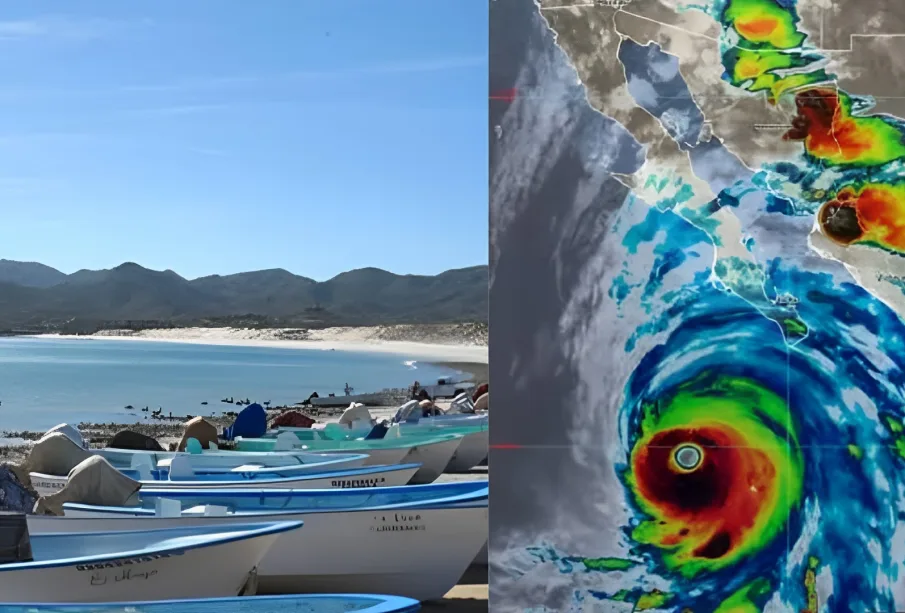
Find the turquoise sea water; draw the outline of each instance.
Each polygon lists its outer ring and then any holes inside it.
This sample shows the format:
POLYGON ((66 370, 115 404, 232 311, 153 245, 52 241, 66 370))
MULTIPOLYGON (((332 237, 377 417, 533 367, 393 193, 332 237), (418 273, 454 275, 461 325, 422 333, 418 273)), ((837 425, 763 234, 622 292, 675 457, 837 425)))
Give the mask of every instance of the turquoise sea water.
POLYGON ((261 402, 270 401, 275 405, 289 404, 306 399, 312 392, 341 394, 347 381, 359 394, 391 387, 406 387, 416 380, 426 381, 452 372, 429 364, 412 364, 406 356, 335 351, 98 340, 0 338, 0 430, 40 430, 62 423, 143 421, 147 414, 138 410, 146 406, 176 415, 207 415, 237 408, 219 401, 229 396, 261 402), (124 409, 131 404, 135 410, 124 409))

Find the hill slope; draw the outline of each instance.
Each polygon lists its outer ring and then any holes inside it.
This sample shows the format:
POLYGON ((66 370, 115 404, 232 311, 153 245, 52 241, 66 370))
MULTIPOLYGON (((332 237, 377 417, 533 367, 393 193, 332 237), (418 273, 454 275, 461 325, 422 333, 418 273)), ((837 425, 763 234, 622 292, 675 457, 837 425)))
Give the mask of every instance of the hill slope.
POLYGON ((278 269, 266 270, 188 280, 171 271, 153 271, 130 262, 109 270, 92 271, 82 270, 69 276, 40 264, 0 261, 0 329, 70 321, 101 322, 132 320, 155 320, 181 324, 248 315, 286 325, 309 323, 368 325, 388 323, 434 323, 487 320, 488 267, 482 266, 447 271, 435 276, 398 275, 374 267, 342 273, 324 283, 278 269))
POLYGON ((34 262, 22 262, 0 259, 0 283, 9 283, 26 287, 45 288, 53 286, 63 282, 68 277, 64 273, 45 265, 34 262))

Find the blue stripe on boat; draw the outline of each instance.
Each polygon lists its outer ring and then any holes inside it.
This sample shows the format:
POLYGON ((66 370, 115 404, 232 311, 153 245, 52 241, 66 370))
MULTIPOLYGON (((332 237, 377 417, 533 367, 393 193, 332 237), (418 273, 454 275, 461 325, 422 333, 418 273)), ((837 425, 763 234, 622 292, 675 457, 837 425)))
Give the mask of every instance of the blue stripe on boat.
POLYGON ((311 610, 323 613, 412 613, 420 610, 420 604, 415 600, 400 597, 364 594, 347 595, 321 594, 317 595, 288 595, 149 601, 119 602, 90 604, 24 603, 0 604, 0 613, 95 613, 203 613, 240 613, 282 613, 287 610, 294 609, 293 604, 310 604, 311 610), (359 604, 361 608, 350 608, 349 604, 359 604))

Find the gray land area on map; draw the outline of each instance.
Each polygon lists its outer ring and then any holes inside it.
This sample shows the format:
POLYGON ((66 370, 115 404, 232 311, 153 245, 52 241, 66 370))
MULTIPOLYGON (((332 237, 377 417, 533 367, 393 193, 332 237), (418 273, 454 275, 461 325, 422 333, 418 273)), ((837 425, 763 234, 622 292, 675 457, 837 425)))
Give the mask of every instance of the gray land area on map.
POLYGON ((839 87, 850 93, 873 96, 877 103, 873 112, 905 117, 905 22, 905 7, 900 0, 802 0, 798 5, 803 27, 812 37, 810 42, 821 49, 830 60, 828 70, 839 75, 839 87))
MULTIPOLYGON (((682 155, 654 119, 627 99, 625 78, 617 56, 622 36, 644 45, 654 43, 679 58, 680 68, 695 101, 709 123, 709 130, 750 167, 757 167, 762 161, 795 155, 800 147, 779 137, 795 113, 790 96, 774 107, 765 98, 740 94, 722 80, 718 46, 719 26, 708 16, 697 10, 677 11, 681 4, 674 0, 632 0, 619 9, 577 1, 541 0, 542 14, 557 36, 557 43, 566 53, 588 89, 589 100, 595 108, 622 122, 661 167, 683 169, 682 155)), ((828 71, 839 75, 838 86, 854 94, 871 95, 878 101, 874 112, 905 116, 905 10, 897 0, 828 2, 821 0, 804 0, 798 3, 803 28, 811 35, 809 42, 825 50, 828 71)))

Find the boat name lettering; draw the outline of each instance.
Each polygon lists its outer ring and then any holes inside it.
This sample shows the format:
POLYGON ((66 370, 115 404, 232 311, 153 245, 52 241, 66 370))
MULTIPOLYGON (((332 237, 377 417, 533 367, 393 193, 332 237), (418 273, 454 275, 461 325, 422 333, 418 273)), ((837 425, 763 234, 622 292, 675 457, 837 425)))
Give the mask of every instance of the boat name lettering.
POLYGON ((421 522, 422 518, 420 514, 414 513, 397 512, 392 514, 374 516, 374 524, 370 527, 370 531, 375 532, 395 532, 426 531, 426 526, 421 522))
POLYGON ((111 581, 115 583, 117 582, 139 580, 147 580, 158 574, 158 569, 143 572, 134 570, 133 568, 125 568, 120 572, 111 576, 95 571, 91 574, 90 585, 95 586, 102 586, 111 581))
POLYGON ((184 554, 180 551, 175 551, 171 552, 150 554, 133 558, 114 560, 92 564, 76 565, 77 571, 93 571, 106 569, 117 568, 150 562, 158 559, 171 557, 184 554))
POLYGON ((377 487, 385 483, 386 479, 383 477, 378 478, 368 479, 335 480, 331 481, 331 486, 337 488, 348 488, 371 487, 377 487))
POLYGON ((36 489, 44 489, 61 490, 66 485, 66 481, 38 481, 33 483, 33 487, 36 489))

